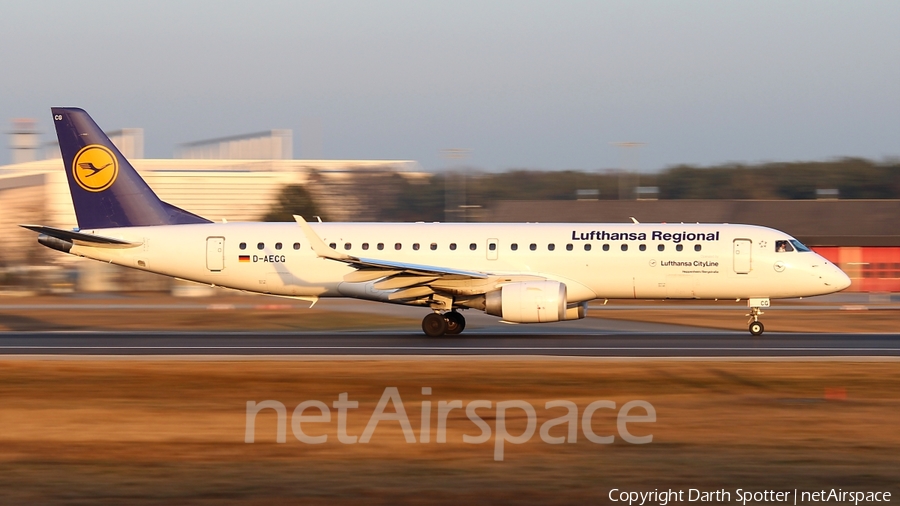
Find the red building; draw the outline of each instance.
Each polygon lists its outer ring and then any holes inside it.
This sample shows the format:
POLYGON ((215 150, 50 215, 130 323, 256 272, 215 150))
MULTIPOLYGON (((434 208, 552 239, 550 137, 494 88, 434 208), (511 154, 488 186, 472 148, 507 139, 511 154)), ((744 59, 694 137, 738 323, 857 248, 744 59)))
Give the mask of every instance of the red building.
POLYGON ((813 246, 813 250, 842 268, 853 281, 848 291, 872 292, 900 292, 900 247, 893 247, 871 246, 867 247, 843 246, 813 246))

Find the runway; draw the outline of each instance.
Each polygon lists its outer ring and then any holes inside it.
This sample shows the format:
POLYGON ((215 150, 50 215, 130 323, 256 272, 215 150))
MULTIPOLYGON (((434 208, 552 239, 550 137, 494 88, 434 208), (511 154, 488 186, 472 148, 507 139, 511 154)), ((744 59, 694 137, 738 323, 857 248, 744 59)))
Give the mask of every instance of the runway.
POLYGON ((755 338, 743 332, 699 332, 520 333, 480 331, 453 337, 428 338, 417 332, 323 333, 231 332, 8 332, 0 334, 0 355, 120 355, 129 356, 152 355, 194 355, 224 356, 245 355, 292 356, 311 355, 416 356, 568 356, 603 357, 900 357, 900 334, 821 334, 769 333, 755 338))

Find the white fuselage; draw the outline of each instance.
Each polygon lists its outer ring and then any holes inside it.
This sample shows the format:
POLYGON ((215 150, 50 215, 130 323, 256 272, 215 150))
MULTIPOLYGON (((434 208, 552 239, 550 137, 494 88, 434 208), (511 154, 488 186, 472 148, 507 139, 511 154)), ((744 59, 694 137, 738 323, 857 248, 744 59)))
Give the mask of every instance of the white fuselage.
MULTIPOLYGON (((833 293, 849 286, 848 276, 830 262, 812 251, 776 252, 776 242, 793 239, 783 232, 760 226, 717 224, 577 224, 311 223, 315 232, 338 252, 367 258, 490 273, 490 280, 476 279, 462 280, 450 288, 455 294, 483 294, 511 281, 535 279, 559 281, 566 285, 569 304, 595 299, 638 298, 650 299, 785 298, 833 293)), ((141 244, 126 248, 97 247, 76 242, 70 253, 120 265, 212 285, 266 294, 301 297, 350 297, 386 301, 393 289, 377 290, 374 280, 347 282, 344 277, 356 271, 353 266, 317 255, 296 223, 219 223, 108 229, 81 231, 141 244)))

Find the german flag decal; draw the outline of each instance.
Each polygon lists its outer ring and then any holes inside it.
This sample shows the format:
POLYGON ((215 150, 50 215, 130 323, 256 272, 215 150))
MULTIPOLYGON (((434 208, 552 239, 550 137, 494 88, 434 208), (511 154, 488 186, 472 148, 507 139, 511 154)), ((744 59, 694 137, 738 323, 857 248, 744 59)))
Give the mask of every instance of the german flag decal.
POLYGON ((250 256, 248 255, 239 255, 239 262, 250 262, 250 256))

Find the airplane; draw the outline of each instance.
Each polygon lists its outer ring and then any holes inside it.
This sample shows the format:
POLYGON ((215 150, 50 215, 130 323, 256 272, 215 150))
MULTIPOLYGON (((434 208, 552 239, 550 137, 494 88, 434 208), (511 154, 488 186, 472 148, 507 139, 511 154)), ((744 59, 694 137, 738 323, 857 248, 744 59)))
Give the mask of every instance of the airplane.
POLYGON ((217 223, 162 201, 85 111, 77 108, 51 108, 78 224, 73 230, 36 225, 21 225, 40 234, 37 242, 54 250, 113 264, 220 287, 316 302, 323 297, 345 297, 427 308, 421 327, 426 336, 459 335, 466 327, 463 310, 482 311, 510 323, 545 323, 585 318, 588 301, 599 299, 746 299, 749 309, 748 332, 757 337, 765 331, 759 317, 772 299, 814 296, 837 292, 850 286, 850 279, 842 270, 783 231, 755 225, 723 224, 625 223, 312 223, 297 215, 294 223, 217 223))

